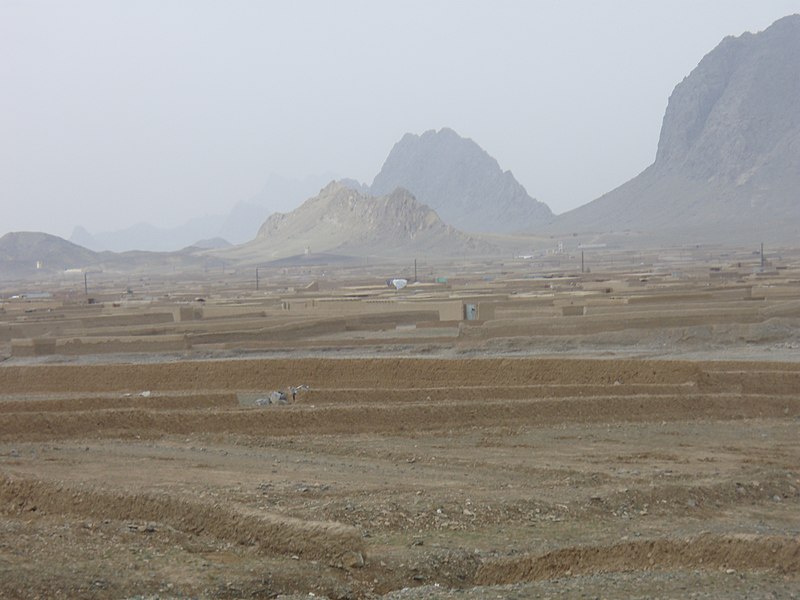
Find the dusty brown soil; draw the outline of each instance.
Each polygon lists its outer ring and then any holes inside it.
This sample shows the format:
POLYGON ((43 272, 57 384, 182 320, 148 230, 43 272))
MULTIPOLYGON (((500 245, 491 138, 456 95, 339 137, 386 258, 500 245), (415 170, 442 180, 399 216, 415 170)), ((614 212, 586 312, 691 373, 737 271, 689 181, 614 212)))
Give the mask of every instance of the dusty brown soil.
POLYGON ((529 359, 305 359, 289 360, 230 360, 140 364, 4 366, 0 370, 0 596, 11 598, 61 597, 268 598, 293 594, 335 598, 407 598, 646 597, 798 597, 800 589, 800 366, 781 363, 529 359), (287 406, 243 406, 238 400, 303 383, 310 387, 287 406))

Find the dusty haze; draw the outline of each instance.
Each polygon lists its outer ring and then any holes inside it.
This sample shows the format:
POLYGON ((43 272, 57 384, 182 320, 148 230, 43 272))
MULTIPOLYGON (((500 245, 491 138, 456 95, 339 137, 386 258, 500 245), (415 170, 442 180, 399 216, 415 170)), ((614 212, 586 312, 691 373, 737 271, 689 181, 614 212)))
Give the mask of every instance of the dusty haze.
POLYGON ((800 11, 800 1, 681 1, 656 5, 627 1, 601 4, 589 2, 408 2, 396 5, 365 2, 230 3, 214 2, 26 2, 7 0, 0 4, 0 201, 0 231, 41 230, 67 237, 76 224, 94 231, 121 228, 140 222, 172 227, 198 216, 228 213, 235 204, 258 195, 271 173, 298 178, 327 172, 368 182, 378 173, 389 149, 403 134, 448 126, 476 140, 535 197, 558 213, 584 204, 631 178, 653 161, 666 101, 674 87, 723 36, 761 30, 784 15, 800 11))

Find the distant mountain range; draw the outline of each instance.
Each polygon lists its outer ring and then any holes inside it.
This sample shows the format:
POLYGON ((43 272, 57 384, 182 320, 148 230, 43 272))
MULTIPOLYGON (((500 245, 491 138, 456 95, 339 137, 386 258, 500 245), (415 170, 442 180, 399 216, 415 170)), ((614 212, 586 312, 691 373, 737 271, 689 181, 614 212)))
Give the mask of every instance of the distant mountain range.
POLYGON ((197 269, 203 268, 206 261, 200 248, 192 247, 176 252, 163 253, 136 251, 117 253, 107 251, 96 252, 56 236, 39 232, 10 232, 0 238, 0 275, 4 278, 28 278, 39 275, 50 276, 70 270, 81 271, 98 271, 128 273, 138 271, 170 273, 176 270, 197 269))
MULTIPOLYGON (((505 234, 521 230, 556 237, 575 233, 622 240, 628 231, 642 243, 757 242, 796 242, 800 233, 800 14, 781 19, 762 32, 727 38, 701 60, 697 67, 673 90, 664 118, 655 162, 628 183, 581 207, 554 218, 548 206, 531 198, 523 187, 476 143, 447 128, 418 135, 406 134, 392 149, 371 186, 348 179, 325 186, 322 176, 297 182, 272 176, 260 195, 235 207, 226 217, 202 217, 167 231, 141 224, 124 231, 93 235, 77 227, 72 240, 91 249, 155 248, 172 250, 197 245, 249 260, 286 257, 295 254, 333 252, 343 255, 401 255, 411 252, 451 255, 495 253, 498 243, 478 233, 505 234), (223 249, 227 242, 247 242, 240 248, 223 249)), ((74 248, 64 248, 65 257, 73 256, 74 248)), ((53 264, 61 265, 66 258, 54 257, 53 264)))
POLYGON ((70 237, 70 241, 95 251, 102 251, 123 252, 133 250, 141 250, 157 252, 174 251, 193 244, 200 239, 208 238, 211 232, 219 230, 222 217, 206 217, 192 219, 180 226, 172 228, 159 228, 147 223, 140 223, 124 229, 120 230, 92 234, 80 226, 75 227, 70 237))
POLYGON ((666 109, 655 162, 637 177, 590 203, 558 217, 549 230, 559 232, 639 230, 677 241, 797 242, 800 231, 800 14, 780 19, 763 32, 727 38, 701 60, 692 73, 676 86, 666 109))
POLYGON ((271 174, 261 191, 249 200, 237 203, 228 215, 213 215, 194 218, 179 226, 171 228, 160 228, 143 222, 120 230, 91 233, 81 226, 76 226, 70 237, 70 241, 96 251, 110 250, 118 253, 134 249, 160 252, 173 251, 195 244, 200 240, 220 238, 231 244, 239 244, 253 239, 264 220, 274 212, 291 210, 316 193, 334 177, 329 174, 310 176, 303 179, 292 179, 271 174))

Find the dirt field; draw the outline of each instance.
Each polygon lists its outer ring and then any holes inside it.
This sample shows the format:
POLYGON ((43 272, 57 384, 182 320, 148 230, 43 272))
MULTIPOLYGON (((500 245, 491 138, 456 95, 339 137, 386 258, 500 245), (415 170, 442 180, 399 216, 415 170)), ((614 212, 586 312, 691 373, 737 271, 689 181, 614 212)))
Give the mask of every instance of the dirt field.
POLYGON ((408 265, 365 264, 354 267, 301 265, 261 270, 260 289, 246 272, 207 271, 198 281, 168 273, 138 279, 93 272, 88 296, 83 278, 0 283, 0 598, 245 598, 415 599, 632 598, 800 598, 800 255, 791 249, 762 258, 748 249, 725 251, 699 247, 647 252, 595 248, 579 254, 556 253, 525 260, 419 263, 420 279, 399 292, 384 285, 387 276, 407 275, 408 265), (288 403, 266 404, 271 391, 286 391, 288 403))
POLYGON ((11 598, 59 597, 266 598, 295 594, 345 598, 411 598, 640 597, 797 597, 800 593, 800 371, 798 364, 544 359, 310 359, 189 361, 158 364, 4 366, 0 372, 0 596, 11 598), (309 386, 289 405, 242 406, 239 399, 302 382, 309 386))

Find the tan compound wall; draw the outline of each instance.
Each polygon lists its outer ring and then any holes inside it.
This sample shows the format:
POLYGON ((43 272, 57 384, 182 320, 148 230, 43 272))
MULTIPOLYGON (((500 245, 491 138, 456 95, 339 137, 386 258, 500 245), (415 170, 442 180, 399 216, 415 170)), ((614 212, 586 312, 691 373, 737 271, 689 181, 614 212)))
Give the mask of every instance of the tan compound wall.
POLYGON ((64 355, 80 355, 118 353, 153 353, 183 351, 190 348, 189 339, 182 335, 162 335, 156 336, 98 337, 86 337, 59 339, 51 338, 12 340, 11 348, 13 357, 29 357, 55 354, 64 355))

